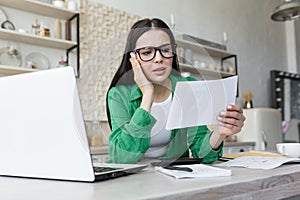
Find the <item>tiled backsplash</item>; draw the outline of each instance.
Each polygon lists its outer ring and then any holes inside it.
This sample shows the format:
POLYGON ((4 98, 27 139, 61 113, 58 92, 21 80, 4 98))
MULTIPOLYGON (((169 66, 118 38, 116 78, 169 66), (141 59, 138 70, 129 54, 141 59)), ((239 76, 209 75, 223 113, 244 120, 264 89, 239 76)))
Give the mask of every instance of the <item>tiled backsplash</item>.
POLYGON ((84 117, 86 121, 89 138, 91 138, 98 133, 102 133, 103 144, 107 144, 107 140, 110 130, 107 123, 106 108, 106 93, 111 80, 121 61, 124 49, 128 31, 134 22, 138 20, 140 17, 106 6, 102 4, 86 0, 81 2, 80 31, 80 78, 77 80, 80 94, 84 117))

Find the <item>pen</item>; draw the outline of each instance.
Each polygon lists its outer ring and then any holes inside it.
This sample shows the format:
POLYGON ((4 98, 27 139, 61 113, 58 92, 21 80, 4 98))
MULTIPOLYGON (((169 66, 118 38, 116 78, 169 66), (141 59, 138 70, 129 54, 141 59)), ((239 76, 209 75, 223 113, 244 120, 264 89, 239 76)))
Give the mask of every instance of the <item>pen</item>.
POLYGON ((226 158, 222 157, 217 159, 220 161, 226 162, 232 160, 231 158, 226 158))
POLYGON ((203 158, 180 158, 175 160, 169 159, 171 160, 165 160, 158 162, 152 162, 151 164, 154 166, 161 166, 178 165, 183 165, 200 164, 202 162, 203 158))
POLYGON ((163 168, 171 170, 176 170, 188 172, 192 172, 194 171, 190 168, 186 167, 180 167, 170 166, 167 166, 163 167, 163 168))

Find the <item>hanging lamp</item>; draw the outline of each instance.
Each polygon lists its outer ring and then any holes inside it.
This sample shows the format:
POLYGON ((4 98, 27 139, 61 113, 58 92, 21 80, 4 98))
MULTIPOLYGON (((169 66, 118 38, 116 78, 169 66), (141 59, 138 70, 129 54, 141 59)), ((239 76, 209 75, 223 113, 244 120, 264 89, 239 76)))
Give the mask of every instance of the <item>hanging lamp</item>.
POLYGON ((274 21, 282 22, 290 20, 296 20, 300 18, 300 2, 297 0, 285 0, 283 3, 276 7, 272 15, 271 14, 271 19, 274 21))

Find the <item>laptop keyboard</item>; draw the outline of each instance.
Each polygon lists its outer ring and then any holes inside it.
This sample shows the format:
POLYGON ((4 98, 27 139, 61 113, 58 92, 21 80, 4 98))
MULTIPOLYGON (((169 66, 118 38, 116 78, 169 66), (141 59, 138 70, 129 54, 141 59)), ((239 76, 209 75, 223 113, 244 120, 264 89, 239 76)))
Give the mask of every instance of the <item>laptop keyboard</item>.
POLYGON ((104 167, 94 167, 94 172, 99 173, 103 172, 107 172, 117 170, 122 168, 118 168, 104 167))

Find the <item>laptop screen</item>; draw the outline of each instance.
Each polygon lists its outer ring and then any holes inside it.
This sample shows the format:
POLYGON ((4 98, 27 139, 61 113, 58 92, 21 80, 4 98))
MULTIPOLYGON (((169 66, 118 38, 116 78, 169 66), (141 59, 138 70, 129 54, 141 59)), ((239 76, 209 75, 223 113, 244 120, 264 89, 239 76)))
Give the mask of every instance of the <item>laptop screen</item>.
POLYGON ((0 91, 1 95, 0 102, 0 131, 0 158, 1 162, 0 169, 0 175, 18 176, 57 179, 91 181, 95 178, 94 175, 86 133, 77 89, 75 76, 72 67, 67 67, 5 77, 0 78, 0 91))

